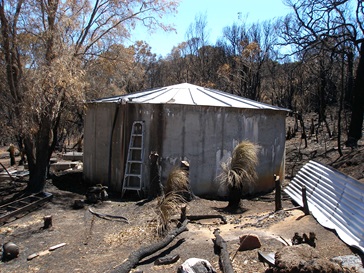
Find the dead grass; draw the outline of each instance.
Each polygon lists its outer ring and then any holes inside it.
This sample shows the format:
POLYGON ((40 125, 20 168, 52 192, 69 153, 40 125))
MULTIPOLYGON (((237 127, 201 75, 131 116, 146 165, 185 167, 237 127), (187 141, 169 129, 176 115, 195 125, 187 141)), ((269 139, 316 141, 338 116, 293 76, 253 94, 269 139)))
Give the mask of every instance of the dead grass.
POLYGON ((156 208, 156 216, 157 214, 156 220, 157 224, 156 229, 156 233, 160 236, 164 236, 170 229, 170 225, 172 216, 178 212, 182 204, 186 202, 182 196, 177 192, 170 192, 166 194, 159 197, 158 198, 158 202, 156 208))
POLYGON ((166 184, 165 193, 167 194, 172 192, 177 193, 183 193, 188 192, 188 176, 187 172, 179 168, 174 168, 169 174, 166 184))
POLYGON ((257 154, 258 146, 253 143, 249 141, 242 141, 234 148, 232 156, 227 162, 222 164, 222 168, 223 172, 219 178, 223 186, 229 188, 236 188, 241 189, 250 185, 256 180, 257 176, 256 171, 256 167, 258 163, 258 159, 257 154))

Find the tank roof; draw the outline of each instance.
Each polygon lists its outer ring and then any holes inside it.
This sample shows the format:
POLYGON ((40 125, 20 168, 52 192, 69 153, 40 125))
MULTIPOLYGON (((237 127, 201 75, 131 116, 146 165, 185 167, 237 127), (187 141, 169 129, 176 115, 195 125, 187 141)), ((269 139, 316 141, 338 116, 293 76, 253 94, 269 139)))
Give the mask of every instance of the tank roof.
POLYGON ((93 103, 115 102, 134 103, 159 104, 174 104, 208 106, 228 107, 241 108, 264 109, 287 111, 291 111, 288 109, 282 108, 259 102, 218 90, 203 87, 187 83, 183 83, 174 85, 137 92, 119 96, 99 99, 91 101, 93 103))

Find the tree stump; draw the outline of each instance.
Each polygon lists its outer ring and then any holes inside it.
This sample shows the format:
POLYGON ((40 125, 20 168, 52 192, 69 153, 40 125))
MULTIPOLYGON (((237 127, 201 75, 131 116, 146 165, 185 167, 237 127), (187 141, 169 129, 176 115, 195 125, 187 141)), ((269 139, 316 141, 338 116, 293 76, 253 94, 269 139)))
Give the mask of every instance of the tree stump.
POLYGON ((50 215, 46 215, 48 216, 44 216, 43 221, 44 219, 44 224, 43 229, 47 229, 51 227, 52 227, 52 216, 50 215))

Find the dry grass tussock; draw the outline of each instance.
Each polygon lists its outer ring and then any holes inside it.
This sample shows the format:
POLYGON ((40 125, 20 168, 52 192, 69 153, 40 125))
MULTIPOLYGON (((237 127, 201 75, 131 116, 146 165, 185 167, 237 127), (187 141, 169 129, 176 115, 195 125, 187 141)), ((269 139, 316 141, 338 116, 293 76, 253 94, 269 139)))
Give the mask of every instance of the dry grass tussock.
POLYGON ((245 186, 250 185, 257 179, 256 168, 258 161, 257 153, 258 149, 257 145, 249 141, 241 141, 234 149, 232 155, 227 161, 221 165, 223 171, 219 178, 221 182, 222 186, 229 188, 236 188, 241 189, 245 186))
POLYGON ((156 220, 157 224, 156 229, 158 235, 160 236, 164 236, 169 230, 172 216, 178 212, 182 204, 186 203, 185 199, 179 194, 175 192, 169 192, 169 193, 161 195, 158 199, 156 210, 157 219, 156 220))
POLYGON ((174 168, 169 174, 166 184, 165 191, 166 194, 173 192, 182 194, 189 191, 188 186, 188 173, 185 171, 179 168, 174 168))

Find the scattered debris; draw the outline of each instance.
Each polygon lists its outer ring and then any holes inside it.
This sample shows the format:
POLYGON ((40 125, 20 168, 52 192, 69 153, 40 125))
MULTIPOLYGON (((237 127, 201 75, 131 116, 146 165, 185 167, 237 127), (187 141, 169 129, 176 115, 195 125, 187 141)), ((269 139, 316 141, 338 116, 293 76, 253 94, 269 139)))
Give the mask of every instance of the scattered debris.
POLYGON ((12 181, 15 181, 14 177, 10 174, 6 167, 1 163, 0 164, 6 172, 9 177, 10 177, 12 181))
POLYGON ((62 247, 66 245, 66 243, 61 243, 56 245, 55 245, 51 247, 46 250, 34 253, 28 256, 27 259, 28 261, 40 256, 43 256, 49 254, 50 252, 62 247))
POLYGON ((360 273, 364 273, 364 269, 361 257, 357 255, 347 255, 345 256, 340 256, 332 258, 331 261, 335 262, 339 264, 343 267, 356 272, 360 273))
POLYGON ((318 251, 314 248, 306 244, 299 244, 301 245, 286 246, 276 252, 275 257, 275 266, 267 270, 266 272, 273 273, 288 273, 301 272, 312 273, 316 272, 325 273, 338 273, 349 272, 344 270, 339 264, 332 262, 326 259, 321 258, 318 251))
POLYGON ((258 256, 260 261, 264 263, 265 263, 265 262, 269 264, 269 266, 274 266, 275 264, 275 252, 270 252, 258 251, 258 256))
POLYGON ((180 257, 177 253, 177 255, 170 256, 159 258, 153 263, 156 265, 165 265, 172 264, 176 262, 180 259, 180 257))
POLYGON ((93 211, 90 207, 89 209, 90 213, 91 213, 96 216, 100 218, 102 218, 108 220, 113 220, 120 221, 124 222, 129 223, 128 219, 122 216, 106 214, 93 211))
POLYGON ((364 214, 361 213, 364 205, 364 184, 342 173, 331 167, 315 161, 311 160, 302 167, 285 189, 285 192, 298 204, 302 206, 306 206, 303 201, 301 189, 303 184, 307 191, 308 205, 311 213, 321 225, 327 228, 335 230, 340 238, 349 245, 358 249, 364 254, 364 242, 361 238, 363 233, 364 214))
POLYGON ((176 229, 171 232, 160 241, 157 242, 148 246, 146 246, 142 247, 137 250, 133 251, 129 256, 123 263, 112 270, 111 273, 126 273, 130 272, 133 267, 143 258, 152 254, 161 249, 165 247, 175 239, 178 235, 187 230, 187 226, 188 220, 185 220, 180 227, 176 229))
POLYGON ((177 273, 216 273, 216 271, 212 266, 209 261, 203 259, 195 258, 191 258, 187 260, 178 268, 177 273))
POLYGON ((292 240, 292 245, 307 244, 313 247, 316 247, 316 245, 315 241, 317 240, 316 236, 314 232, 310 232, 308 237, 304 232, 302 236, 301 236, 296 232, 293 237, 292 240))
POLYGON ((11 242, 6 242, 2 247, 2 261, 8 261, 18 257, 19 253, 19 248, 15 243, 11 242))
POLYGON ((1 206, 0 207, 0 224, 2 224, 6 222, 11 218, 16 216, 22 213, 28 212, 37 208, 38 207, 51 199, 53 195, 51 193, 41 192, 43 193, 33 194, 28 196, 17 200, 6 204, 1 206))
POLYGON ((223 224, 227 224, 227 220, 225 216, 221 215, 188 215, 185 217, 189 220, 193 221, 205 219, 210 219, 217 218, 221 220, 223 224))
POLYGON ((107 200, 108 196, 107 189, 109 188, 100 184, 98 184, 96 185, 88 188, 88 189, 86 193, 86 202, 94 204, 94 203, 98 203, 99 201, 103 201, 107 200))
POLYGON ((75 199, 77 200, 74 200, 73 207, 72 205, 73 209, 80 209, 84 208, 85 205, 84 200, 79 199, 75 199))
POLYGON ((86 231, 85 242, 84 240, 84 245, 87 245, 90 238, 92 234, 93 225, 94 225, 95 216, 96 215, 92 214, 92 218, 90 222, 90 226, 88 230, 86 231))

